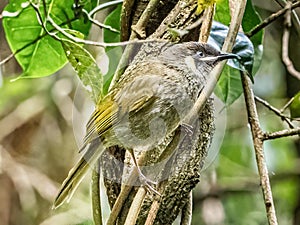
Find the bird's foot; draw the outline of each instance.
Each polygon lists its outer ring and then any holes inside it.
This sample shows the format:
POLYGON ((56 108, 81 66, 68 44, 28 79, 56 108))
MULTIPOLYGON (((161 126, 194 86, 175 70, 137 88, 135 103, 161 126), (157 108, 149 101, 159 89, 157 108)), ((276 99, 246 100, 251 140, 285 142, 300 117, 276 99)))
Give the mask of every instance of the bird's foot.
POLYGON ((155 195, 161 196, 161 194, 152 186, 156 186, 157 184, 157 182, 155 182, 146 177, 140 170, 138 167, 139 177, 139 179, 142 185, 147 191, 147 192, 157 194, 155 195))
POLYGON ((193 126, 190 125, 186 123, 182 123, 181 126, 185 133, 190 137, 193 135, 193 126))

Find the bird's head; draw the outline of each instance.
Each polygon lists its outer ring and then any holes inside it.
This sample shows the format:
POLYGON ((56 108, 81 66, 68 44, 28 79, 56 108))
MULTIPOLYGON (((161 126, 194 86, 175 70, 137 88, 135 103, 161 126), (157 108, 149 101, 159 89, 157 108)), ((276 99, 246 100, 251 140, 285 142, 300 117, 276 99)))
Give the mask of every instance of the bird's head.
POLYGON ((195 68, 201 72, 209 72, 216 66, 218 62, 228 59, 232 59, 234 58, 239 59, 238 55, 230 53, 223 53, 219 51, 211 45, 205 43, 195 42, 185 42, 187 43, 175 44, 167 47, 166 49, 162 51, 161 55, 163 59, 173 65, 177 65, 181 67, 183 66, 187 66, 191 68, 195 68))

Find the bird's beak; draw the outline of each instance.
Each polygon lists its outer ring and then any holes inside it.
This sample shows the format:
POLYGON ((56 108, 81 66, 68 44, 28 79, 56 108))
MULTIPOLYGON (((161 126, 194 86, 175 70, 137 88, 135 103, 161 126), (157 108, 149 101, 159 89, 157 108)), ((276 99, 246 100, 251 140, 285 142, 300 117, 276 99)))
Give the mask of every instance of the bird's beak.
POLYGON ((221 53, 218 57, 217 55, 217 60, 220 61, 228 59, 235 59, 239 60, 242 58, 236 54, 230 53, 221 53))
POLYGON ((239 60, 242 58, 236 54, 230 53, 221 53, 220 55, 216 56, 209 56, 198 59, 201 61, 220 61, 230 59, 235 59, 239 60))

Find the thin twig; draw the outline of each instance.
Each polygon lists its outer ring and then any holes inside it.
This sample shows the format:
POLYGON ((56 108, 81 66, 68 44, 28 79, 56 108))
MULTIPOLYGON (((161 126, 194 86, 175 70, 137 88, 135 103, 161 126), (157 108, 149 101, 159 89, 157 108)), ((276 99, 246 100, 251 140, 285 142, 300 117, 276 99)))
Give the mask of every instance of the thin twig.
POLYGON ((292 4, 291 2, 287 2, 285 9, 287 9, 286 14, 285 12, 284 29, 282 39, 282 60, 284 64, 285 64, 287 69, 290 74, 300 80, 300 72, 295 69, 293 63, 289 57, 289 47, 290 33, 290 29, 292 25, 291 20, 291 8, 292 4))
MULTIPOLYGON (((120 213, 124 204, 128 197, 133 187, 132 186, 133 182, 134 184, 138 178, 138 171, 136 167, 134 167, 128 178, 126 182, 129 185, 124 184, 122 185, 121 190, 116 201, 115 202, 108 219, 106 224, 109 225, 113 225, 115 224, 120 213)), ((139 155, 139 159, 138 161, 139 165, 143 165, 145 160, 145 157, 146 153, 144 152, 139 155)))
POLYGON ((145 197, 147 192, 146 191, 144 187, 140 187, 138 190, 137 194, 136 194, 134 199, 131 205, 125 222, 124 225, 135 225, 141 208, 145 197))
MULTIPOLYGON (((251 37, 257 33, 271 23, 286 13, 287 9, 288 10, 290 9, 285 8, 283 9, 282 9, 268 17, 261 23, 254 27, 254 28, 245 34, 249 37, 251 37)), ((291 9, 296 9, 294 8, 300 7, 300 3, 299 1, 292 4, 291 9)))
POLYGON ((248 121, 250 125, 251 129, 253 142, 256 156, 257 165, 260 177, 260 181, 264 199, 269 225, 276 225, 278 224, 276 216, 275 208, 269 179, 267 167, 264 154, 263 145, 264 135, 259 123, 258 113, 257 112, 254 97, 253 91, 251 87, 251 81, 249 77, 244 73, 242 73, 242 81, 244 93, 245 100, 248 116, 248 121))
MULTIPOLYGON (((162 40, 159 40, 150 39, 144 40, 134 40, 122 42, 108 43, 98 42, 87 40, 85 40, 75 37, 72 35, 68 33, 58 25, 55 23, 51 17, 48 17, 47 19, 51 24, 51 25, 65 36, 71 40, 77 43, 82 44, 97 46, 102 47, 110 47, 125 46, 130 44, 141 43, 147 43, 156 41, 158 42, 162 40)), ((54 36, 54 34, 52 34, 50 35, 54 36)))
POLYGON ((288 124, 290 128, 294 128, 294 126, 289 119, 289 117, 281 113, 279 109, 276 108, 271 105, 266 101, 262 99, 257 96, 255 96, 255 100, 261 103, 262 104, 267 108, 273 112, 288 124))
POLYGON ((215 9, 215 4, 216 6, 215 2, 213 5, 205 9, 203 17, 204 17, 200 32, 199 39, 200 42, 207 42, 210 32, 214 15, 215 9))
POLYGON ((109 1, 99 5, 89 12, 90 17, 93 17, 94 14, 101 10, 105 9, 105 8, 113 6, 119 4, 123 2, 123 0, 117 0, 113 1, 109 1))
POLYGON ((292 97, 283 107, 280 111, 282 114, 287 108, 287 106, 288 108, 293 101, 294 101, 294 97, 292 97))
POLYGON ((187 203, 186 203, 184 208, 182 210, 182 214, 181 218, 180 225, 191 225, 192 219, 192 205, 193 199, 192 190, 189 195, 189 197, 187 203))
POLYGON ((121 13, 120 17, 120 28, 121 32, 120 37, 120 41, 125 41, 129 39, 130 29, 131 16, 133 9, 134 11, 133 7, 135 2, 135 0, 124 0, 123 4, 122 5, 121 13))
MULTIPOLYGON (((292 10, 292 19, 293 23, 295 26, 296 32, 297 30, 298 35, 300 35, 300 21, 296 11, 294 10, 292 10)), ((284 8, 287 2, 286 0, 273 0, 282 8, 284 8)))
POLYGON ((114 28, 109 25, 104 24, 95 19, 91 18, 93 17, 91 16, 90 15, 86 10, 82 9, 82 12, 86 14, 85 15, 89 18, 87 19, 94 24, 102 29, 102 28, 107 29, 111 31, 116 33, 120 33, 120 31, 114 28))
POLYGON ((284 130, 271 133, 265 133, 263 139, 266 140, 276 139, 284 137, 292 136, 296 135, 300 135, 300 127, 292 129, 288 129, 284 130))
POLYGON ((93 211, 92 209, 93 215, 93 220, 95 224, 96 225, 101 225, 103 224, 102 219, 101 201, 100 184, 100 169, 99 160, 98 160, 93 169, 92 178, 92 205, 93 211))

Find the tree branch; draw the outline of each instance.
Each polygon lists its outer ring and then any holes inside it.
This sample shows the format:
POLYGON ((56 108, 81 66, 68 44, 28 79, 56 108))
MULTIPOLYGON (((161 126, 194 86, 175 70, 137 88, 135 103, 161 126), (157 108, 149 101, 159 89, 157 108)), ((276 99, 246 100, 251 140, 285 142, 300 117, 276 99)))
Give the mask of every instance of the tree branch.
MULTIPOLYGON (((254 27, 253 29, 246 33, 246 36, 251 37, 253 36, 268 25, 286 13, 289 9, 288 8, 284 8, 282 9, 268 17, 261 23, 254 27)), ((291 9, 296 9, 294 8, 300 7, 300 2, 298 1, 291 5, 291 9)))
POLYGON ((290 74, 300 80, 300 72, 295 69, 293 63, 289 57, 289 47, 290 33, 290 29, 292 25, 291 18, 291 9, 292 3, 288 1, 285 7, 286 11, 285 13, 284 28, 282 39, 282 60, 284 64, 285 64, 287 69, 290 74))
POLYGON ((146 196, 146 192, 145 188, 141 187, 140 187, 132 203, 128 213, 127 216, 126 220, 124 225, 135 225, 141 208, 145 197, 146 196))
POLYGON ((92 178, 92 205, 93 211, 92 209, 93 215, 93 220, 95 224, 96 225, 102 225, 102 217, 101 202, 100 183, 100 171, 99 160, 98 160, 93 169, 92 178))
POLYGON ((284 130, 271 133, 265 133, 263 139, 264 140, 268 140, 280 138, 285 137, 296 135, 300 135, 300 127, 292 129, 288 129, 284 130))
POLYGON ((281 113, 280 110, 276 108, 271 105, 266 101, 262 99, 257 96, 254 96, 255 100, 262 104, 267 108, 273 112, 288 124, 290 128, 294 128, 294 126, 289 119, 289 117, 281 113))
POLYGON ((260 177, 260 181, 262 189, 269 225, 276 225, 278 224, 276 216, 275 208, 269 179, 267 167, 264 154, 263 145, 264 135, 259 123, 258 113, 257 112, 255 103, 254 96, 251 86, 251 82, 245 73, 242 73, 242 81, 244 93, 245 100, 248 116, 248 121, 250 125, 251 129, 253 142, 255 151, 258 170, 260 177))
POLYGON ((207 42, 210 32, 214 15, 215 7, 216 4, 215 3, 211 6, 210 6, 204 10, 204 16, 203 23, 201 27, 199 38, 199 41, 202 42, 207 42))

